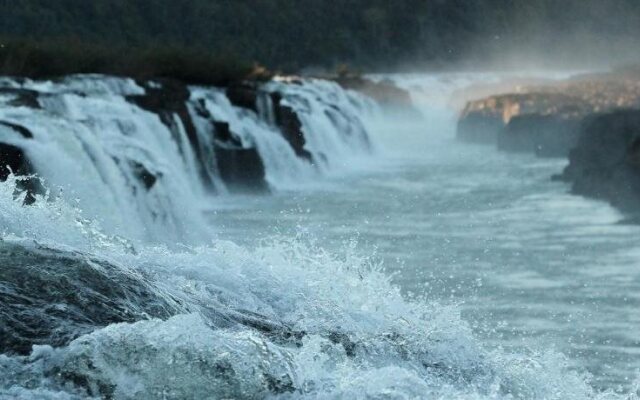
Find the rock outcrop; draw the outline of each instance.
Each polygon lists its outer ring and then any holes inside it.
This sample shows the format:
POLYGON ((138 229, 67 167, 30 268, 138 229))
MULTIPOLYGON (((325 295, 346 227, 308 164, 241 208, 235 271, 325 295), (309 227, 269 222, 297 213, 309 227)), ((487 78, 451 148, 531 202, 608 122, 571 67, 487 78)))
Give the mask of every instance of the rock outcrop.
POLYGON ((11 106, 18 107, 25 107, 37 109, 41 108, 38 98, 39 96, 38 92, 32 90, 16 88, 0 88, 0 94, 8 95, 14 97, 6 103, 11 106))
MULTIPOLYGON (((230 131, 228 123, 214 120, 202 105, 197 105, 196 110, 200 116, 207 119, 213 128, 215 161, 216 167, 227 188, 233 192, 255 191, 263 192, 268 190, 268 185, 265 179, 265 169, 259 154, 255 148, 245 148, 235 134, 230 131)), ((188 107, 190 93, 187 87, 179 82, 171 81, 161 81, 159 82, 139 82, 145 89, 146 94, 129 96, 128 100, 147 110, 157 114, 163 123, 174 132, 179 128, 175 126, 174 115, 179 118, 184 128, 194 153, 197 157, 202 181, 209 184, 210 189, 214 191, 214 184, 207 175, 205 163, 210 162, 203 147, 188 107)), ((227 89, 226 93, 232 104, 251 109, 257 112, 257 85, 250 82, 244 82, 231 85, 227 89)), ((157 177, 144 168, 136 168, 137 175, 148 190, 155 184, 157 177)))
POLYGON ((498 131, 497 140, 497 148, 504 151, 534 153, 541 157, 566 157, 575 145, 578 139, 581 118, 564 115, 548 114, 526 114, 513 117, 503 128, 498 131))
MULTIPOLYGON (((17 186, 20 191, 26 192, 25 201, 26 204, 32 204, 35 200, 35 195, 42 192, 42 188, 38 179, 32 176, 36 171, 22 148, 16 145, 7 143, 0 142, 0 182, 5 182, 11 173, 23 177, 17 182, 17 186)), ((32 139, 33 135, 26 127, 7 121, 0 121, 0 128, 5 128, 25 139, 32 139)))
POLYGON ((272 102, 274 109, 275 123, 280 129, 283 136, 291 146, 298 157, 305 159, 313 162, 311 153, 305 149, 306 139, 302 127, 302 123, 299 117, 293 108, 285 104, 283 104, 282 97, 279 93, 272 93, 271 96, 272 102))
POLYGON ((221 177, 226 184, 227 189, 233 193, 259 192, 262 193, 269 191, 269 186, 265 179, 266 173, 264 164, 256 147, 243 147, 241 140, 238 139, 237 135, 230 131, 229 124, 225 122, 214 122, 215 131, 214 135, 215 141, 215 154, 218 170, 221 177))
POLYGON ((496 144, 500 150, 534 152, 542 156, 565 157, 578 140, 578 129, 583 119, 593 114, 624 108, 640 107, 640 77, 627 74, 603 74, 601 75, 587 75, 563 82, 538 86, 520 88, 518 93, 491 96, 478 100, 468 102, 459 119, 457 135, 459 139, 475 143, 496 144))
POLYGON ((589 107, 580 99, 564 93, 548 92, 538 93, 520 93, 495 96, 475 101, 469 102, 463 111, 459 120, 457 134, 459 139, 475 143, 494 144, 503 143, 502 149, 522 151, 526 148, 516 143, 511 146, 509 142, 528 142, 536 144, 531 146, 526 145, 527 150, 534 151, 540 146, 547 147, 554 147, 555 141, 564 141, 551 135, 563 135, 567 122, 580 119, 580 117, 588 112, 589 107), (523 125, 527 122, 532 122, 536 124, 529 129, 523 125), (510 126, 511 121, 516 118, 520 119, 510 126), (546 139, 551 139, 551 143, 547 144, 546 139), (530 138, 523 138, 526 134, 530 138))
POLYGON ((618 111, 592 116, 584 120, 576 147, 571 152, 569 158, 570 163, 561 175, 556 178, 570 183, 573 193, 607 201, 623 211, 633 213, 640 213, 640 110, 618 110, 618 111))
POLYGON ((151 318, 166 318, 182 310, 178 302, 166 296, 158 295, 158 291, 145 276, 84 255, 40 248, 35 250, 30 250, 3 242, 0 246, 0 282, 0 352, 12 354, 29 354, 33 345, 44 344, 55 346, 65 345, 78 336, 92 331, 99 327, 118 322, 131 322, 151 318))
POLYGON ((258 107, 258 86, 257 82, 247 81, 237 82, 230 85, 226 88, 226 96, 233 105, 251 110, 257 113, 259 112, 258 107))

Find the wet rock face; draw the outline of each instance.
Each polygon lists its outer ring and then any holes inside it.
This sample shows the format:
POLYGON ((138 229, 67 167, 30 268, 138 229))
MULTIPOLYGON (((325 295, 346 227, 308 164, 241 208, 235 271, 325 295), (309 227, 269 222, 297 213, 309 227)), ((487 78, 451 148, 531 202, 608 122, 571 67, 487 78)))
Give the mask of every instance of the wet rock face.
POLYGON ((513 117, 505 127, 500 130, 497 135, 497 141, 498 149, 505 151, 534 153, 542 157, 567 157, 570 151, 577 143, 581 119, 554 115, 529 114, 513 117))
POLYGON ((218 121, 214 121, 213 123, 215 131, 214 134, 214 138, 219 142, 232 146, 241 147, 242 145, 241 141, 230 131, 229 123, 225 122, 218 121))
MULTIPOLYGON (((193 107, 198 117, 207 120, 212 127, 214 140, 214 152, 220 177, 230 191, 235 192, 268 192, 268 186, 266 182, 264 165, 256 148, 245 148, 237 136, 231 131, 227 122, 214 120, 202 103, 194 102, 193 107)), ((210 162, 205 155, 210 149, 203 149, 197 130, 187 105, 190 100, 190 93, 188 87, 178 82, 168 81, 159 81, 154 84, 147 82, 139 82, 145 89, 146 95, 129 96, 127 99, 142 108, 157 114, 163 123, 172 130, 176 129, 174 122, 174 115, 180 118, 189 139, 191 147, 196 155, 200 169, 201 179, 210 185, 210 190, 215 191, 214 186, 206 172, 205 163, 210 162)), ((227 87, 227 95, 232 104, 239 106, 256 110, 257 88, 253 83, 237 83, 227 87)), ((131 165, 137 177, 144 185, 147 190, 151 189, 159 178, 143 166, 144 165, 131 165)))
POLYGON ((282 96, 278 93, 272 93, 272 101, 274 108, 275 121, 280 129, 283 136, 291 146, 297 156, 308 161, 312 161, 312 154, 304 148, 306 141, 302 127, 302 123, 294 109, 292 107, 282 104, 282 96))
POLYGON ((136 177, 143 185, 147 191, 153 187, 157 181, 159 177, 158 175, 151 172, 142 164, 138 162, 134 161, 130 161, 131 167, 136 177))
POLYGON ((220 175, 229 191, 236 193, 247 192, 255 192, 262 193, 269 192, 269 187, 265 180, 265 171, 263 162, 256 148, 244 148, 233 146, 227 147, 217 146, 215 150, 216 157, 218 161, 220 175))
MULTIPOLYGON (((35 169, 22 148, 11 144, 0 142, 0 182, 5 182, 11 173, 17 176, 29 176, 35 174, 35 169)), ((26 192, 25 204, 32 204, 35 200, 35 195, 43 191, 39 180, 32 177, 18 180, 17 185, 18 189, 26 192)), ((26 139, 33 139, 33 135, 26 127, 5 121, 0 121, 0 126, 8 128, 26 139)))
POLYGON ((215 154, 220 176, 229 191, 235 193, 242 193, 251 192, 264 193, 269 191, 264 164, 258 151, 255 147, 247 148, 243 147, 242 143, 234 133, 230 131, 229 123, 223 122, 214 122, 215 131, 214 135, 215 141, 215 154))
POLYGON ((80 335, 112 323, 129 322, 155 317, 166 318, 178 312, 180 308, 179 304, 161 296, 142 275, 128 271, 102 261, 90 259, 79 254, 67 253, 46 249, 29 250, 18 246, 0 242, 0 340, 0 353, 29 354, 33 345, 46 344, 56 347, 64 345, 80 335))
POLYGON ((587 119, 582 126, 580 137, 576 146, 571 152, 569 157, 570 163, 559 178, 572 184, 572 193, 605 200, 623 211, 636 214, 640 212, 640 110, 623 110, 605 114, 593 116, 587 119))
POLYGON ((156 114, 165 125, 173 132, 175 137, 179 137, 175 123, 174 116, 178 117, 182 123, 190 143, 198 160, 199 172, 202 182, 209 185, 210 189, 214 189, 212 184, 203 167, 205 160, 201 150, 201 146, 196 129, 186 104, 191 96, 188 87, 180 82, 169 80, 156 80, 152 82, 148 81, 141 81, 137 83, 145 89, 145 95, 132 95, 126 97, 127 101, 137 105, 141 108, 156 114))
POLYGON ((4 126, 18 133, 24 138, 28 139, 32 139, 33 138, 33 134, 25 127, 17 124, 6 121, 0 121, 0 125, 4 126))
POLYGON ((28 174, 32 171, 31 166, 22 149, 16 146, 4 143, 0 143, 0 181, 6 181, 11 172, 17 175, 23 175, 28 174))
POLYGON ((258 113, 258 91, 257 84, 252 82, 238 82, 230 85, 226 90, 226 96, 233 105, 251 110, 258 113))
POLYGON ((37 109, 42 108, 38 100, 39 95, 38 92, 32 90, 16 88, 0 88, 0 94, 8 94, 13 96, 14 98, 6 103, 9 105, 15 107, 25 107, 37 109))

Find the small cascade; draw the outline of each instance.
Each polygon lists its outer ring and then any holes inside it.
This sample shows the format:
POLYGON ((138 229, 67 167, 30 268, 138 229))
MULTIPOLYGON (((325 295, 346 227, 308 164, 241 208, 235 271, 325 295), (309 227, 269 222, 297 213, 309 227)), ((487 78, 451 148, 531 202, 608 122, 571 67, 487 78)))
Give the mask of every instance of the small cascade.
POLYGON ((106 232, 117 233, 133 239, 155 242, 193 242, 209 236, 200 216, 211 196, 242 192, 265 192, 287 188, 317 180, 324 175, 345 173, 360 158, 374 152, 369 132, 378 110, 375 102, 328 81, 278 78, 264 84, 244 83, 235 88, 187 87, 175 82, 138 82, 128 79, 93 75, 69 76, 59 81, 34 81, 3 78, 0 83, 0 161, 3 165, 0 178, 4 180, 9 173, 37 175, 44 185, 37 178, 27 182, 23 187, 31 192, 50 188, 51 194, 79 204, 88 217, 98 222, 106 232))

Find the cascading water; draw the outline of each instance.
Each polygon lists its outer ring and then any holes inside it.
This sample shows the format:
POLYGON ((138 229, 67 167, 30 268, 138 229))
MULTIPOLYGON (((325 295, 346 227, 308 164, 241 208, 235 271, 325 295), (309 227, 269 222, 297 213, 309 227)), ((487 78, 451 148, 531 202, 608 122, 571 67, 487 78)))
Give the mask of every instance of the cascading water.
POLYGON ((0 341, 0 398, 72 399, 93 398, 136 399, 268 398, 619 399, 614 393, 596 393, 582 375, 567 370, 567 360, 555 353, 523 354, 485 349, 460 318, 458 308, 404 297, 374 258, 360 256, 351 242, 339 257, 326 252, 303 233, 290 237, 276 237, 252 250, 210 236, 199 212, 233 187, 226 178, 255 179, 216 160, 255 162, 258 154, 269 186, 275 190, 358 166, 359 158, 376 147, 369 133, 378 109, 369 101, 330 83, 318 81, 270 82, 258 88, 253 106, 237 107, 220 89, 190 88, 185 103, 151 95, 160 86, 104 77, 78 77, 55 83, 5 81, 0 112, 0 141, 22 150, 32 165, 26 166, 44 178, 50 195, 35 193, 33 204, 25 207, 26 193, 16 195, 25 182, 11 175, 0 186, 0 341), (37 104, 22 105, 33 92, 37 93, 37 104))
POLYGON ((337 85, 313 80, 299 80, 295 85, 276 81, 256 90, 260 105, 256 111, 232 105, 221 88, 185 88, 187 92, 182 104, 150 104, 145 99, 146 91, 162 90, 162 83, 149 83, 146 89, 131 80, 98 76, 77 76, 54 82, 3 80, 0 141, 20 148, 33 170, 56 195, 60 193, 67 201, 77 201, 88 217, 101 224, 105 231, 144 241, 179 242, 191 243, 207 237, 208 228, 202 224, 199 215, 213 192, 226 193, 228 184, 252 185, 262 178, 274 189, 289 187, 309 181, 326 172, 343 170, 359 155, 370 154, 370 139, 363 122, 376 112, 374 104, 361 96, 341 90, 337 85), (300 122, 299 132, 288 132, 298 138, 309 158, 299 157, 274 118, 275 109, 270 96, 277 93, 283 104, 295 108, 289 119, 300 122), (227 156, 222 166, 230 164, 237 170, 224 176, 216 158, 227 156), (262 167, 265 174, 243 183, 247 170, 255 169, 258 176, 262 167), (248 149, 256 149, 253 158, 240 156, 248 149), (35 101, 31 106, 20 102, 26 95, 35 101))

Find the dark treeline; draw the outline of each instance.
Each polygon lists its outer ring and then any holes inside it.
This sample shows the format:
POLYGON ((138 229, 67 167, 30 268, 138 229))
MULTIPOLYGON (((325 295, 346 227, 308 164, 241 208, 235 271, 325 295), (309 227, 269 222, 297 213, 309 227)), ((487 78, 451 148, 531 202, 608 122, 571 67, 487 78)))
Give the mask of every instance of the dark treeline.
POLYGON ((333 67, 343 62, 364 69, 385 69, 411 65, 438 67, 457 65, 465 61, 472 64, 494 61, 501 63, 527 55, 534 57, 544 56, 557 62, 581 63, 624 56, 632 58, 627 50, 640 33, 640 5, 638 0, 241 0, 0 0, 0 36, 14 38, 81 40, 106 46, 147 46, 196 47, 225 58, 231 57, 259 62, 273 68, 293 70, 309 66, 333 67))
POLYGON ((0 75, 26 77, 39 79, 46 78, 56 78, 64 75, 96 73, 132 77, 138 79, 169 78, 192 84, 223 85, 249 77, 261 78, 268 75, 246 61, 232 56, 224 56, 206 49, 173 45, 137 45, 96 43, 71 37, 66 38, 34 39, 13 37, 0 39, 0 75))

